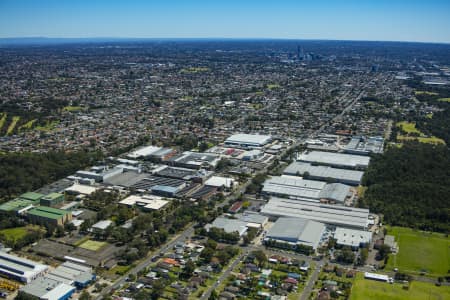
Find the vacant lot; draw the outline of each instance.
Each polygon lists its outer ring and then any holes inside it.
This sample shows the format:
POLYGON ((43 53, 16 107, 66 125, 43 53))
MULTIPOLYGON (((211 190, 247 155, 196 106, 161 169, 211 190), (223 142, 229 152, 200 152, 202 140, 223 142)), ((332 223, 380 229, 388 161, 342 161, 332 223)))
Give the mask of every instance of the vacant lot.
POLYGON ((93 251, 97 251, 101 249, 103 247, 107 245, 107 243, 106 242, 102 242, 90 240, 87 240, 78 246, 78 247, 89 250, 93 251))
POLYGON ((432 233, 420 231, 415 231, 409 228, 397 227, 392 227, 387 234, 394 235, 399 246, 399 252, 395 255, 390 255, 387 266, 388 269, 398 268, 402 272, 406 272, 414 274, 419 274, 422 270, 426 270, 429 275, 440 276, 446 275, 450 267, 450 257, 449 253, 450 239, 439 233, 432 233))
POLYGON ((364 279, 362 273, 359 273, 353 285, 351 293, 350 300, 357 300, 361 299, 368 300, 381 300, 385 299, 394 300, 422 300, 426 299, 433 300, 443 300, 450 299, 450 287, 446 286, 437 287, 433 284, 414 281, 411 283, 408 290, 403 289, 403 285, 396 283, 392 284, 364 279))

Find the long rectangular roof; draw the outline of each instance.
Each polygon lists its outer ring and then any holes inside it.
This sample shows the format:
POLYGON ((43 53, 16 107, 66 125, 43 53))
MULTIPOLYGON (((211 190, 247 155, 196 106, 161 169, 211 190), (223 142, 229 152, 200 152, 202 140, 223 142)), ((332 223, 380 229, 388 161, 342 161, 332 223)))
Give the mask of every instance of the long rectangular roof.
POLYGON ((128 154, 127 157, 135 159, 136 158, 142 157, 146 157, 151 155, 161 150, 162 149, 161 147, 151 146, 146 146, 133 151, 128 154))
POLYGON ((53 219, 58 219, 63 217, 68 214, 72 214, 70 212, 63 210, 55 208, 44 206, 39 206, 28 211, 28 215, 34 215, 48 218, 53 219))
POLYGON ((345 181, 349 182, 360 183, 364 172, 362 171, 344 169, 334 168, 329 166, 313 165, 311 163, 303 162, 293 162, 284 170, 284 174, 291 175, 298 175, 302 176, 306 172, 310 174, 310 176, 318 178, 330 178, 335 179, 339 181, 345 181))
POLYGON ((370 157, 357 155, 327 152, 315 151, 310 152, 305 152, 300 154, 297 159, 299 161, 316 163, 325 165, 336 166, 342 166, 356 168, 365 168, 369 165, 370 157))
POLYGON ((283 175, 282 177, 275 176, 265 181, 262 192, 274 195, 284 195, 294 199, 300 199, 318 202, 321 199, 328 199, 343 203, 350 191, 350 186, 338 183, 327 184, 327 182, 302 179, 300 177, 283 175))
POLYGON ((245 134, 235 134, 226 139, 226 143, 247 144, 253 144, 262 145, 266 144, 270 141, 272 137, 269 135, 246 134, 245 134))
POLYGON ((369 210, 360 208, 348 207, 337 205, 322 204, 320 203, 272 197, 266 205, 262 209, 260 213, 271 216, 288 217, 303 218, 325 223, 340 226, 347 227, 360 228, 362 229, 367 227, 368 223, 369 210))
POLYGON ((0 251, 0 272, 7 274, 10 274, 24 278, 30 279, 34 277, 38 274, 48 269, 48 266, 23 258, 0 251))
POLYGON ((306 198, 311 199, 319 199, 319 195, 321 191, 325 186, 326 182, 307 180, 296 177, 288 176, 275 176, 271 178, 266 180, 263 185, 263 192, 273 194, 279 194, 288 195, 294 197, 306 198))

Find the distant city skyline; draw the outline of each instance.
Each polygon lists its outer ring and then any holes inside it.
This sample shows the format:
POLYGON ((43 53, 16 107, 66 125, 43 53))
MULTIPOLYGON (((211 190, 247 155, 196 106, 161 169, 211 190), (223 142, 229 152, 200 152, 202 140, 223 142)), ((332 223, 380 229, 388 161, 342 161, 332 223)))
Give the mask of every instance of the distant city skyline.
POLYGON ((311 39, 426 42, 450 43, 450 0, 390 0, 366 1, 360 0, 320 1, 281 0, 277 1, 233 0, 222 1, 204 0, 127 1, 85 0, 72 1, 56 0, 0 0, 0 38, 37 37, 62 38, 239 38, 311 39))

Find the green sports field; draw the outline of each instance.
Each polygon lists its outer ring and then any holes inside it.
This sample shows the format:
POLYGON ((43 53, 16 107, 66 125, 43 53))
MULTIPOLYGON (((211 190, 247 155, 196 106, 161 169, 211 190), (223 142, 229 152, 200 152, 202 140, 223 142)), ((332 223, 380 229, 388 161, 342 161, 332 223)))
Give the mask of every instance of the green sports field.
POLYGON ((108 244, 106 242, 102 242, 90 240, 88 240, 79 245, 80 248, 82 248, 93 251, 97 251, 106 245, 108 244))
POLYGON ((385 300, 383 299, 395 300, 446 300, 450 299, 450 287, 446 286, 438 287, 431 283, 427 283, 415 281, 411 283, 408 290, 403 289, 403 284, 396 283, 392 284, 371 280, 367 280, 363 278, 363 274, 359 273, 352 287, 350 300, 385 300))
POLYGON ((448 270, 450 270, 450 238, 438 233, 432 233, 420 231, 415 231, 409 228, 397 227, 393 227, 388 230, 388 235, 395 235, 399 248, 399 252, 395 255, 390 255, 386 269, 391 270, 397 267, 401 272, 405 272, 418 275, 422 270, 426 270, 428 275, 437 276, 447 275, 448 270))

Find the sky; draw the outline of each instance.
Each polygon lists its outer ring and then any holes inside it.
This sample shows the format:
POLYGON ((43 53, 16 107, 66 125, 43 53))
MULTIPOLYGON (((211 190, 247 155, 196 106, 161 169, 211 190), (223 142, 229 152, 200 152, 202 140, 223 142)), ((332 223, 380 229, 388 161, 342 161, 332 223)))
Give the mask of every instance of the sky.
POLYGON ((259 38, 304 39, 360 40, 438 42, 450 43, 450 0, 289 0, 124 0, 120 1, 112 0, 0 0, 0 38, 15 37, 93 38, 98 37, 133 38, 259 38))

